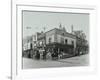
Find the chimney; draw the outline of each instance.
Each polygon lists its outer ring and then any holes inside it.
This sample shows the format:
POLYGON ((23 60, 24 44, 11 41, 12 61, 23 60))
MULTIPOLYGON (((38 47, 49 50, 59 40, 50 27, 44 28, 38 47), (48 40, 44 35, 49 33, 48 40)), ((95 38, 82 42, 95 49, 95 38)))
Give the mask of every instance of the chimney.
POLYGON ((73 24, 71 27, 71 33, 73 33, 73 24))
POLYGON ((62 29, 62 24, 60 22, 59 27, 59 29, 62 29))

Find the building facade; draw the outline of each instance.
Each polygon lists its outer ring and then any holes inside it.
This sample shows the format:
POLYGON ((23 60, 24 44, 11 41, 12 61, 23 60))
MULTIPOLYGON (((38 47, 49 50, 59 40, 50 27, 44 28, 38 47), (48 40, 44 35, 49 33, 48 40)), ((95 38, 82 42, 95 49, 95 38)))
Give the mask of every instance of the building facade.
POLYGON ((74 54, 74 53, 76 46, 76 36, 70 33, 69 33, 62 29, 55 28, 47 32, 46 33, 46 44, 48 49, 56 49, 57 52, 61 51, 67 53, 74 54))
POLYGON ((88 45, 86 40, 84 39, 79 38, 78 36, 73 33, 68 33, 64 28, 60 27, 61 28, 55 28, 50 30, 46 32, 40 32, 40 33, 38 32, 35 34, 29 37, 23 41, 23 50, 27 52, 29 52, 35 49, 35 48, 38 49, 36 48, 41 49, 46 49, 46 51, 50 51, 52 53, 60 53, 62 52, 66 54, 70 54, 75 55, 80 54, 80 52, 85 51, 88 49, 88 45))

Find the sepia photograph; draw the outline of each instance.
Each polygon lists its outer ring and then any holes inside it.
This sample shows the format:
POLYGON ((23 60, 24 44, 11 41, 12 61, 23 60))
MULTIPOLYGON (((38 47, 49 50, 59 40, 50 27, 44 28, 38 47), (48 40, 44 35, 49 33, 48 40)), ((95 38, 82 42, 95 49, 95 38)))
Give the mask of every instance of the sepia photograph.
POLYGON ((23 10, 22 13, 22 69, 27 69, 44 68, 48 68, 67 67, 74 67, 85 66, 89 66, 89 13, 83 13, 65 12, 61 12, 43 11, 39 11, 23 10))

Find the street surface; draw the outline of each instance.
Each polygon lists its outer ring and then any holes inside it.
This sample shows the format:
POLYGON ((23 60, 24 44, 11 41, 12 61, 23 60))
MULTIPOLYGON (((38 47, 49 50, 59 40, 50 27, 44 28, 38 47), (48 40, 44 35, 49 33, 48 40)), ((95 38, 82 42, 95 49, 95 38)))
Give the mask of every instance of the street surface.
POLYGON ((89 58, 88 54, 83 55, 79 56, 63 59, 53 60, 38 60, 26 58, 23 58, 23 69, 27 69, 38 68, 43 68, 56 67, 66 67, 79 66, 85 66, 89 65, 89 58))

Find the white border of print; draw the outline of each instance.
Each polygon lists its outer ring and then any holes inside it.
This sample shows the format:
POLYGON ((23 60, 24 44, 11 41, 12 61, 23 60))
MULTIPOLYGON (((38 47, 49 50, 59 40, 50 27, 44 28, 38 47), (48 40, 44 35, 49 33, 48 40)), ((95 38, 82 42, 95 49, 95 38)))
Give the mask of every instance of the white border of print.
POLYGON ((96 26, 95 28, 96 24, 96 11, 95 7, 85 6, 86 7, 80 6, 69 5, 65 6, 67 5, 58 4, 54 5, 56 4, 40 4, 38 5, 34 3, 35 4, 31 3, 24 4, 22 3, 14 3, 16 2, 12 3, 12 69, 11 73, 12 77, 13 80, 15 79, 19 79, 23 80, 24 79, 29 79, 27 78, 31 79, 42 78, 40 79, 45 78, 60 76, 64 76, 68 75, 66 76, 78 75, 82 75, 85 74, 83 75, 91 74, 96 72, 96 42, 95 43, 96 39, 96 26), (90 65, 85 67, 71 67, 55 68, 50 68, 32 69, 22 70, 21 66, 22 64, 22 17, 21 13, 22 15, 22 10, 40 11, 44 11, 61 12, 65 12, 82 13, 89 13, 90 15, 90 41, 89 42, 90 46, 90 51, 89 55, 90 55, 89 57, 90 65), (80 73, 81 71, 81 74, 80 73))

